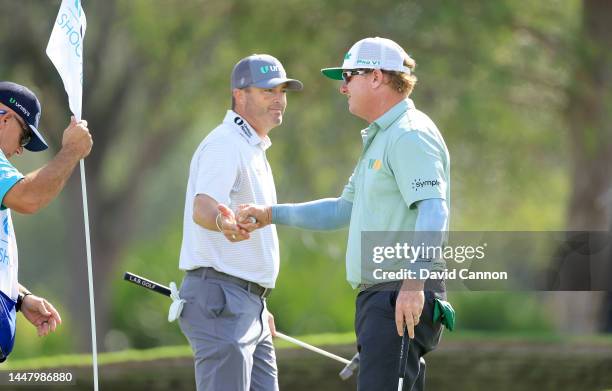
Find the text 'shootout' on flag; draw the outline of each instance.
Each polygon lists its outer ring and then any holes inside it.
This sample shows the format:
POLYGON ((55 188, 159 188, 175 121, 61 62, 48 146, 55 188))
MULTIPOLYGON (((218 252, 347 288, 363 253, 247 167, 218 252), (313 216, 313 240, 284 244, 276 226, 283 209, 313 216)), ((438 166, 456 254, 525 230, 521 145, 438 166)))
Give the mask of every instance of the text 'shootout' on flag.
POLYGON ((68 96, 70 109, 77 119, 81 119, 82 107, 83 56, 83 40, 85 35, 86 25, 85 13, 83 11, 80 0, 62 0, 59 12, 51 35, 46 49, 46 53, 56 68, 62 79, 68 96))

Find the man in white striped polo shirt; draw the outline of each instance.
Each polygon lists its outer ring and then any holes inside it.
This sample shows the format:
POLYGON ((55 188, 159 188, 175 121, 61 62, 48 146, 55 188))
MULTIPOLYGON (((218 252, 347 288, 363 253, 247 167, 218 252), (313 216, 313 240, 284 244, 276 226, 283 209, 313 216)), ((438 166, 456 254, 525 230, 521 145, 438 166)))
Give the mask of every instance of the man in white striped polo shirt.
POLYGON ((273 176, 264 151, 272 145, 267 133, 272 129, 280 125, 286 105, 286 90, 302 90, 302 84, 299 80, 288 79, 281 63, 274 57, 267 55, 251 55, 236 63, 231 76, 232 110, 228 110, 223 122, 202 141, 192 159, 186 195, 183 235, 179 267, 187 272, 180 290, 180 297, 186 301, 179 322, 194 351, 197 391, 208 390, 240 391, 278 390, 276 360, 272 343, 273 319, 267 311, 265 298, 274 287, 279 268, 279 253, 276 229, 271 225, 251 233, 244 230, 236 222, 233 210, 244 203, 276 204, 276 194, 273 176))

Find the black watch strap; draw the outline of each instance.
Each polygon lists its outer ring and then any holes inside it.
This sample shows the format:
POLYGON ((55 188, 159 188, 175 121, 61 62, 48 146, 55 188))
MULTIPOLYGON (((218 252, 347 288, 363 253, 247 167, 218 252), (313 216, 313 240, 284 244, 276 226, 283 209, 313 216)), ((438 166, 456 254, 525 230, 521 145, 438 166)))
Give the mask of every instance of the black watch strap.
POLYGON ((15 306, 16 312, 19 312, 21 309, 21 307, 26 296, 31 295, 33 294, 31 292, 27 292, 22 294, 21 293, 18 295, 17 302, 15 306))

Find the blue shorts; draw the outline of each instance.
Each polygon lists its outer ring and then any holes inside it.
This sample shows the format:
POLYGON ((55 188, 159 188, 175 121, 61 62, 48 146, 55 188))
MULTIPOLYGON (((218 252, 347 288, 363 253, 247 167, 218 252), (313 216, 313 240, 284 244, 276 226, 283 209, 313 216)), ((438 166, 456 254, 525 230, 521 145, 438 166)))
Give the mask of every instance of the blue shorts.
POLYGON ((0 362, 4 362, 11 352, 13 348, 15 338, 16 314, 15 306, 16 302, 11 299, 0 290, 0 362))

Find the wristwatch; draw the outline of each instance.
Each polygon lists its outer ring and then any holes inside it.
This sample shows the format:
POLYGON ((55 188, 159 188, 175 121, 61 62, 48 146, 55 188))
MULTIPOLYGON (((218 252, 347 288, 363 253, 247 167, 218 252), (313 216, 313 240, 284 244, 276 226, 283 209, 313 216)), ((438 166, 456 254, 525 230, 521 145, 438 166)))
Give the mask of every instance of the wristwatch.
POLYGON ((17 302, 15 306, 16 312, 19 312, 21 308, 23 302, 26 296, 31 295, 33 294, 30 292, 26 292, 24 293, 19 293, 18 295, 17 302))

